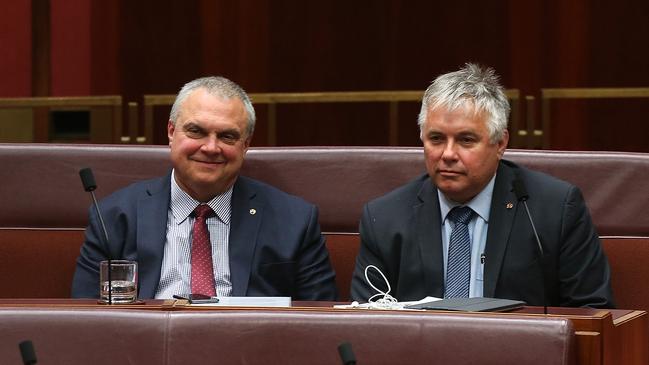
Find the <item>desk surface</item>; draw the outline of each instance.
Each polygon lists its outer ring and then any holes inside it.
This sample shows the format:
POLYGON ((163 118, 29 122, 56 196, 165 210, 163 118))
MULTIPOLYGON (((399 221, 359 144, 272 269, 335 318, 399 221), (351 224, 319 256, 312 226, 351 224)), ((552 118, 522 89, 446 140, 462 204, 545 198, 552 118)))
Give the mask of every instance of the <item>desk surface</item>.
MULTIPOLYGON (((110 308, 153 310, 167 309, 172 310, 214 310, 232 308, 236 307, 192 307, 184 301, 175 299, 167 300, 149 299, 136 304, 127 304, 111 305, 99 304, 97 300, 87 299, 63 299, 59 298, 49 299, 19 298, 15 299, 0 299, 0 307, 32 307, 36 306, 53 307, 90 307, 100 309, 112 309, 110 308)), ((647 315, 645 311, 622 309, 603 309, 556 307, 548 307, 548 316, 585 317, 602 317, 610 313, 613 321, 623 320, 630 315, 636 316, 647 315)), ((291 308, 283 308, 285 310, 330 310, 341 311, 341 309, 333 309, 333 305, 350 303, 319 301, 294 301, 291 308)), ((534 315, 544 315, 543 307, 526 306, 509 312, 499 312, 501 313, 534 315)), ((349 309, 354 312, 359 309, 349 309)), ((279 310, 281 308, 273 308, 279 310)))

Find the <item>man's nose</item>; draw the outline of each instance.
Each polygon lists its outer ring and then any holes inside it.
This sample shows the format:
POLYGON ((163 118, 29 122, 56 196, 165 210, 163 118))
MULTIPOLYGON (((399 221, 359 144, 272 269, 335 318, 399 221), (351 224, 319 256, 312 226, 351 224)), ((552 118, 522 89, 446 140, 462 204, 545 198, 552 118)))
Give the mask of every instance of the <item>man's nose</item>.
POLYGON ((220 152, 220 142, 217 136, 212 135, 208 135, 210 136, 205 137, 205 140, 201 148, 204 152, 210 152, 214 153, 216 152, 220 152))
POLYGON ((448 140, 446 144, 443 151, 442 158, 445 159, 449 160, 453 160, 457 159, 457 145, 452 140, 448 140))

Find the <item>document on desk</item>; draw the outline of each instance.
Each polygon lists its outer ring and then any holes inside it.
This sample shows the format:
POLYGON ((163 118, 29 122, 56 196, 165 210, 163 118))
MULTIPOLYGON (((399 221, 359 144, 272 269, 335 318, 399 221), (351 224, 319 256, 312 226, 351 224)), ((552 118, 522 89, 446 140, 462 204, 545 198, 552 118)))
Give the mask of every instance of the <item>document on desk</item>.
POLYGON ((242 307, 291 307, 291 297, 218 297, 219 301, 218 303, 204 303, 198 304, 194 303, 190 306, 211 307, 233 306, 242 307))

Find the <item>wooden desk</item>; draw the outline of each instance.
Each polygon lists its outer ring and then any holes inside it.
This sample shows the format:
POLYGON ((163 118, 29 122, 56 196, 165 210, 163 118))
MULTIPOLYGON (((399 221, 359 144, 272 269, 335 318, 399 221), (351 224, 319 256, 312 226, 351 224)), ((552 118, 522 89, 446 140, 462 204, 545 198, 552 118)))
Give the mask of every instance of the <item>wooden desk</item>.
MULTIPOLYGON (((576 332, 578 363, 584 365, 611 365, 615 364, 644 365, 649 364, 649 355, 648 319, 647 312, 635 310, 608 310, 581 308, 548 308, 548 316, 571 319, 576 332)), ((142 305, 115 305, 111 306, 98 304, 96 300, 56 299, 0 299, 0 308, 80 308, 98 310, 127 309, 155 311, 222 311, 235 310, 240 311, 241 307, 192 307, 184 301, 174 300, 146 300, 142 305)), ((356 309, 332 309, 333 302, 294 302, 292 308, 271 308, 272 311, 307 312, 339 312, 348 314, 359 310, 356 309)), ((526 307, 507 313, 498 313, 499 316, 521 316, 544 317, 543 308, 537 307, 526 307)), ((434 312, 418 312, 407 312, 419 316, 434 312)), ((488 316, 490 313, 469 313, 476 316, 488 316)), ((445 312, 452 316, 454 312, 445 312)))
MULTIPOLYGON (((603 365, 624 364, 649 364, 649 352, 648 319, 647 312, 636 310, 610 310, 579 308, 549 308, 548 316, 569 318, 573 322, 576 332, 579 364, 599 364, 603 365)), ((515 313, 523 313, 535 316, 543 316, 543 307, 525 307, 515 313)))

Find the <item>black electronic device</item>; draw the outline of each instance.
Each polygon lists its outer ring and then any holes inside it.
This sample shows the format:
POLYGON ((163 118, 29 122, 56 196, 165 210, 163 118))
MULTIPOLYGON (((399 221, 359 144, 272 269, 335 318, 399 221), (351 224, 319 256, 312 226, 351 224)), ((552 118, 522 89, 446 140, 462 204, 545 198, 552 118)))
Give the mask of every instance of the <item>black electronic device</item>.
POLYGON ((212 297, 207 295, 201 294, 183 294, 181 295, 173 295, 173 298, 183 300, 187 300, 191 304, 202 304, 215 303, 219 303, 219 297, 212 297))

